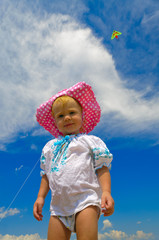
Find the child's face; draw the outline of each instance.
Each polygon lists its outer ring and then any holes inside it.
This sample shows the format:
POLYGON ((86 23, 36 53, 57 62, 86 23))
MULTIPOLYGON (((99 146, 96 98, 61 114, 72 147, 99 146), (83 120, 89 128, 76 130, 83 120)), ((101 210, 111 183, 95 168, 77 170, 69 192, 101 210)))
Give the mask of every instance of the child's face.
POLYGON ((69 99, 64 105, 60 102, 55 103, 52 108, 53 114, 55 121, 57 127, 59 131, 63 133, 64 136, 72 134, 77 134, 79 133, 82 126, 82 112, 81 107, 78 103, 77 101, 76 101, 72 98, 69 99))

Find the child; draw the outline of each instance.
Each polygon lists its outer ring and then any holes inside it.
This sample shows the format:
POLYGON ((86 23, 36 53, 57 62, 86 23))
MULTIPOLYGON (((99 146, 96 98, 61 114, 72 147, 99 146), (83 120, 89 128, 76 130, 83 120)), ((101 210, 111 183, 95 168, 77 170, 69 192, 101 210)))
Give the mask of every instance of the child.
POLYGON ((100 119, 101 111, 98 103, 90 86, 84 82, 80 82, 75 85, 58 93, 52 97, 45 103, 41 105, 37 110, 37 122, 57 138, 48 142, 43 149, 41 159, 42 176, 40 188, 37 199, 34 205, 33 213, 35 218, 39 221, 43 219, 42 209, 46 195, 51 189, 51 198, 50 211, 51 215, 48 230, 48 240, 69 240, 72 232, 76 232, 78 240, 98 240, 98 221, 101 211, 107 216, 111 215, 114 211, 114 202, 111 196, 111 182, 108 168, 112 160, 112 155, 102 140, 94 135, 86 135, 96 126, 100 119))

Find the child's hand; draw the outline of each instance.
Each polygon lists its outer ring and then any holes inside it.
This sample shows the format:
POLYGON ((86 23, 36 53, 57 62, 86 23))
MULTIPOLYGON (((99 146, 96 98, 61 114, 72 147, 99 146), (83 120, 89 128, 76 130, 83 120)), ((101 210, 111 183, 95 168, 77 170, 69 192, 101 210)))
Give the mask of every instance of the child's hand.
POLYGON ((34 202, 33 213, 34 217, 39 221, 42 221, 43 216, 42 213, 42 209, 44 205, 44 198, 42 197, 38 197, 35 203, 34 202))
POLYGON ((110 193, 108 192, 103 192, 102 195, 101 201, 102 213, 104 213, 104 216, 109 216, 113 214, 114 210, 114 201, 110 193))

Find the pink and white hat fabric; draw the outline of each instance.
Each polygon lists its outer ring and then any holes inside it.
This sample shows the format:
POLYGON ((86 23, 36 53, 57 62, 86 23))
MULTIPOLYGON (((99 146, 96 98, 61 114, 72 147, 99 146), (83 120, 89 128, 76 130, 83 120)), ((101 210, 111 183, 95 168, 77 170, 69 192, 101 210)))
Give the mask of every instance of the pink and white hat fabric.
POLYGON ((83 112, 83 119, 82 132, 80 133, 88 133, 94 129, 94 128, 100 120, 101 112, 100 106, 99 105, 92 90, 91 86, 90 86, 84 82, 80 82, 67 89, 65 89, 59 92, 55 95, 51 97, 48 101, 40 105, 37 109, 36 117, 39 124, 42 126, 54 136, 57 137, 60 135, 63 135, 58 129, 55 124, 55 121, 52 114, 52 105, 56 98, 61 97, 59 96, 67 95, 75 99, 81 104, 83 112))

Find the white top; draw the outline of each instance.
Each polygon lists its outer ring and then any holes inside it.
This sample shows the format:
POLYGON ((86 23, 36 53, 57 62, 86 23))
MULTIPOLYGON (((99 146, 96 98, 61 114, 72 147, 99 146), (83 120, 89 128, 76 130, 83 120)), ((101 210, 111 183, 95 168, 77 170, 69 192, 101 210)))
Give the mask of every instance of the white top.
POLYGON ((42 167, 41 175, 46 174, 49 182, 49 186, 51 190, 51 202, 50 207, 51 215, 68 216, 75 214, 90 205, 95 205, 101 207, 101 190, 96 173, 95 172, 98 168, 102 168, 103 165, 109 167, 112 160, 112 155, 109 151, 104 142, 99 138, 95 136, 91 135, 81 134, 76 135, 71 135, 63 137, 59 137, 50 141, 44 146, 41 157, 41 169, 42 167))

